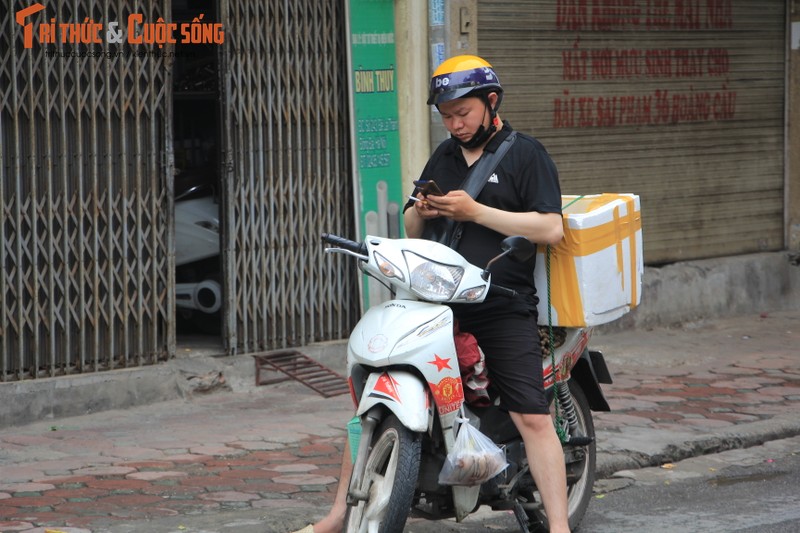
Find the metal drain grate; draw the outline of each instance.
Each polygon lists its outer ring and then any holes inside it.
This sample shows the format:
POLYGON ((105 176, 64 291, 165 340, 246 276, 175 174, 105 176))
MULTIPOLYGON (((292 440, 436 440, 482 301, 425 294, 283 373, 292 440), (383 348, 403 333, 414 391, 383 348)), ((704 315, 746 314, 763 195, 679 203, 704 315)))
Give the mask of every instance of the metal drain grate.
POLYGON ((324 366, 305 355, 295 350, 279 350, 262 354, 254 355, 256 370, 256 386, 265 385, 283 382, 293 379, 302 383, 325 397, 330 397, 350 393, 347 381, 343 376, 324 366), (269 379, 262 379, 261 371, 278 371, 288 376, 269 379))

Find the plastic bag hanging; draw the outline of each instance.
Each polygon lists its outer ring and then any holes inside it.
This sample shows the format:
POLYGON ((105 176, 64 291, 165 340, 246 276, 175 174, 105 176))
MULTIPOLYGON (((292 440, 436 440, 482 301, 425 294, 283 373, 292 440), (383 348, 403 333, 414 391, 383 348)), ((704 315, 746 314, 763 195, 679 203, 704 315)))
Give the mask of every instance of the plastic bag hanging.
POLYGON ((496 476, 508 466, 503 450, 490 439, 469 423, 467 418, 457 418, 460 425, 453 450, 448 454, 438 478, 439 485, 460 485, 471 486, 481 484, 496 476))

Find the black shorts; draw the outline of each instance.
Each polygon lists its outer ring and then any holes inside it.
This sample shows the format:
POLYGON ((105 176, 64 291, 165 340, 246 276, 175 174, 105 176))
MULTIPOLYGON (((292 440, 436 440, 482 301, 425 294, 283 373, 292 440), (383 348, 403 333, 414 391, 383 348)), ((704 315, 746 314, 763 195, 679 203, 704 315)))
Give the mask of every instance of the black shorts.
POLYGON ((459 329, 474 335, 485 355, 490 385, 499 394, 501 406, 511 412, 526 414, 549 414, 549 408, 543 386, 543 363, 536 316, 520 313, 498 313, 492 312, 485 316, 475 316, 459 317, 459 329))

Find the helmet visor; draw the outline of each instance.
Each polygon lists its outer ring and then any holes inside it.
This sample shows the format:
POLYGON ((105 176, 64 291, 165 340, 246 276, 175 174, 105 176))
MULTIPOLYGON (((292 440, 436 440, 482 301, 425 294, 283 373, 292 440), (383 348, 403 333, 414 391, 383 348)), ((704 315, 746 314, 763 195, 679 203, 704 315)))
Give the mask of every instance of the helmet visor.
POLYGON ((477 89, 494 89, 498 92, 502 91, 499 81, 492 67, 479 67, 460 71, 435 75, 431 80, 430 92, 427 104, 433 105, 463 97, 477 89))

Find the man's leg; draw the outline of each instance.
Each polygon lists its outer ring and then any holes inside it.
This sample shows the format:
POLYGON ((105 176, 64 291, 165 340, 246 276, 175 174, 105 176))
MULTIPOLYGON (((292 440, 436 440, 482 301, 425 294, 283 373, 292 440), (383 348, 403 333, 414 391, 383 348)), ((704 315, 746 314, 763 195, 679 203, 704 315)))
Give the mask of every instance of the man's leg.
POLYGON ((347 510, 346 499, 348 488, 353 466, 352 463, 349 443, 349 439, 345 439, 345 446, 342 458, 342 463, 337 490, 333 504, 327 516, 313 525, 313 533, 341 533, 344 528, 345 515, 347 510))
POLYGON ((569 533, 567 502, 566 471, 564 460, 563 450, 549 414, 523 414, 511 412, 510 414, 525 443, 526 453, 532 474, 543 501, 550 528, 550 533, 569 533))

